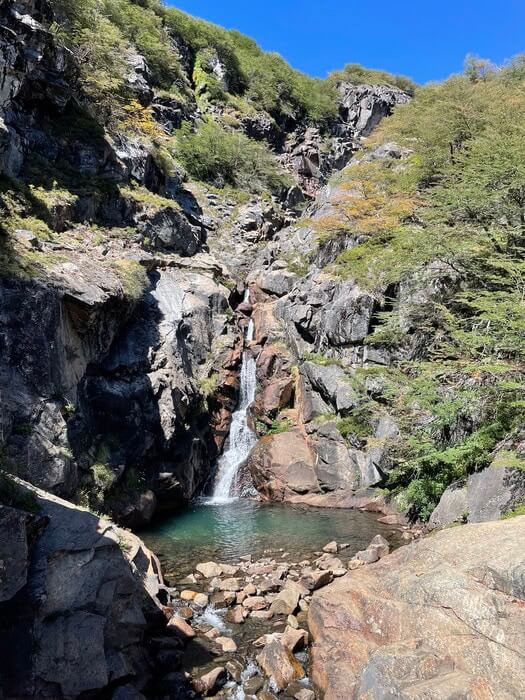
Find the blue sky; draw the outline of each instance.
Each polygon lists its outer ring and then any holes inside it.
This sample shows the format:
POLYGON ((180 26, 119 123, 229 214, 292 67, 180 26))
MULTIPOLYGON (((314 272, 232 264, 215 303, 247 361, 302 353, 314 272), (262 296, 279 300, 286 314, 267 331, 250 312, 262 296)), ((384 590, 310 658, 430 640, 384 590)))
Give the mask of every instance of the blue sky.
POLYGON ((169 4, 228 28, 234 28, 254 38, 264 49, 278 52, 296 68, 312 75, 323 77, 330 71, 352 62, 407 75, 419 82, 444 78, 462 68, 464 57, 469 51, 499 63, 519 52, 525 52, 525 0, 374 0, 336 0, 331 2, 306 0, 167 0, 169 4))

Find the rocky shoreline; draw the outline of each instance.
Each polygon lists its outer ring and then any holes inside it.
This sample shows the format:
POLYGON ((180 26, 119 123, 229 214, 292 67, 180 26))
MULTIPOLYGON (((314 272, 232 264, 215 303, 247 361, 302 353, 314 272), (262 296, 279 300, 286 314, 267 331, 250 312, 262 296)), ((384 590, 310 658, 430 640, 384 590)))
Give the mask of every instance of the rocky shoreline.
MULTIPOLYGON (((165 611, 169 616, 166 631, 171 635, 156 643, 172 649, 174 636, 180 645, 178 660, 194 692, 207 697, 272 699, 278 697, 312 700, 318 696, 308 676, 310 640, 308 614, 313 594, 353 570, 378 561, 390 552, 389 541, 377 534, 366 549, 355 552, 349 544, 332 541, 306 559, 296 562, 291 554, 281 550, 255 560, 249 555, 234 563, 203 562, 196 565, 193 572, 169 587, 170 602, 165 611)), ((160 690, 165 682, 169 688, 172 673, 160 681, 160 690)))

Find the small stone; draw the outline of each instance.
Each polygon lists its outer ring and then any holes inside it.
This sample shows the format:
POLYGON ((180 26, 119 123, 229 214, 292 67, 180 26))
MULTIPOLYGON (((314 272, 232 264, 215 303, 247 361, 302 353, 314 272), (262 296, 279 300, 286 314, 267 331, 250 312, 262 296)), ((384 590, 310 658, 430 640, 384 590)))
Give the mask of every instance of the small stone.
POLYGON ((371 540, 370 545, 384 545, 389 546, 388 542, 382 535, 378 534, 371 540))
POLYGON ((354 570, 359 568, 365 565, 365 562, 361 560, 356 559, 352 559, 348 564, 348 569, 350 570, 354 570))
POLYGON ((281 638, 281 644, 291 651, 294 652, 298 651, 306 646, 308 641, 308 634, 305 630, 294 628, 290 626, 287 626, 281 638))
POLYGON ((316 590, 330 583, 333 579, 333 575, 331 571, 327 570, 328 571, 318 571, 312 572, 307 576, 302 577, 299 582, 304 587, 311 591, 316 590))
POLYGON ((223 575, 232 576, 237 572, 238 568, 238 567, 230 565, 224 564, 221 565, 222 573, 223 575))
POLYGON ((226 591, 239 592, 241 589, 241 585, 239 579, 235 578, 229 578, 222 581, 219 586, 219 591, 226 591))
POLYGON ((243 601, 243 605, 246 609, 251 610, 263 610, 268 607, 268 602, 264 597, 260 596, 255 596, 253 597, 248 597, 243 601))
POLYGON ((237 651, 237 646, 234 640, 228 637, 220 636, 215 639, 215 642, 221 646, 223 652, 232 653, 237 651))
POLYGON ((220 632, 217 627, 213 627, 205 633, 205 636, 210 639, 215 639, 220 636, 220 632))
POLYGON ((362 561, 366 564, 376 563, 379 559, 379 555, 375 548, 369 548, 359 552, 355 555, 355 559, 362 561))
POLYGON ((255 610, 250 612, 250 617, 253 618, 257 619, 268 620, 272 619, 273 615, 273 612, 269 610, 255 610))
POLYGON ((233 608, 229 609, 226 614, 226 620, 231 623, 236 624, 242 624, 244 621, 244 610, 242 606, 238 605, 233 608))
POLYGON ((209 599, 207 595, 203 593, 199 593, 193 598, 193 603, 197 606, 201 608, 205 608, 208 605, 209 599))
POLYGON ((388 544, 372 544, 370 545, 369 545, 368 549, 372 549, 376 551, 378 553, 379 559, 383 558, 383 557, 388 555, 390 552, 390 548, 388 544))
POLYGON ((249 596, 255 595, 257 592, 256 586, 251 583, 250 583, 243 588, 242 592, 249 596))
POLYGON ((331 541, 323 547, 323 552, 328 553, 337 553, 338 549, 338 546, 336 541, 331 541))
POLYGON ((246 695, 251 696, 255 695, 257 692, 263 688, 264 683, 263 679, 259 676, 254 676, 250 678, 243 683, 243 690, 246 695))
POLYGON ((299 607, 302 612, 307 612, 309 608, 309 604, 308 603, 305 599, 301 599, 299 602, 299 607))
POLYGON ((287 582, 284 589, 279 593, 272 603, 270 608, 274 614, 290 615, 294 613, 296 609, 303 590, 296 582, 287 582))
POLYGON ((327 570, 334 571, 332 570, 343 568, 343 563, 340 558, 335 557, 331 557, 319 562, 319 568, 323 570, 327 570))
POLYGON ((268 634, 264 634, 253 642, 254 647, 264 647, 272 641, 276 639, 279 639, 281 635, 277 633, 272 633, 268 634))
POLYGON ((179 582, 179 585, 193 585, 197 583, 197 581, 196 577, 192 574, 190 574, 179 582))
POLYGON ((302 666, 290 650, 284 647, 279 640, 273 640, 263 648, 262 652, 257 657, 257 662, 263 671, 272 681, 275 686, 278 690, 284 690, 291 682, 304 676, 304 670, 302 666))
POLYGON ((192 618, 194 613, 192 609, 188 607, 183 607, 178 609, 178 615, 184 619, 184 620, 188 620, 192 618))
POLYGON ((223 666, 213 669, 196 680, 193 684, 194 687, 197 692, 206 696, 210 695, 223 686, 226 681, 226 670, 223 666))
POLYGON ((302 689, 296 692, 293 696, 295 700, 315 700, 315 694, 313 690, 305 688, 302 688, 302 689))
POLYGON ((236 659, 232 659, 225 664, 226 669, 231 678, 238 683, 240 682, 242 677, 242 673, 244 669, 244 667, 242 663, 236 659))
POLYGON ((173 615, 167 624, 168 627, 173 629, 182 636, 189 639, 195 637, 195 632, 191 626, 183 619, 177 615, 173 615))
POLYGON ((298 621, 296 617, 293 615, 288 615, 287 620, 287 624, 291 627, 295 629, 297 629, 299 625, 298 626, 298 621))
POLYGON ((202 574, 206 578, 212 578, 220 576, 223 572, 223 568, 218 564, 214 562, 198 563, 195 570, 202 574))
POLYGON ((229 591, 224 591, 212 594, 211 598, 211 602, 214 606, 219 607, 228 607, 236 602, 236 593, 229 591))
POLYGON ((196 592, 192 590, 187 589, 180 592, 180 599, 184 601, 193 601, 197 594, 196 592))

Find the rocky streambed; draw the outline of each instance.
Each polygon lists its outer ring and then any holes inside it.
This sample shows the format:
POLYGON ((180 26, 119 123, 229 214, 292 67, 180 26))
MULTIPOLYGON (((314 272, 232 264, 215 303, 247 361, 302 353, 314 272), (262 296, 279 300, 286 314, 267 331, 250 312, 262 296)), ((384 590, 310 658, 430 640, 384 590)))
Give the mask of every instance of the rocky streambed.
MULTIPOLYGON (((164 633, 151 641, 165 674, 156 680, 156 693, 173 697, 174 684, 189 697, 198 696, 267 700, 283 697, 310 700, 318 697, 309 677, 309 659, 310 639, 308 613, 313 594, 349 572, 378 561, 403 541, 403 533, 380 523, 370 514, 353 511, 319 511, 304 508, 297 511, 291 506, 260 506, 239 501, 219 507, 197 506, 185 521, 182 517, 179 529, 174 521, 173 530, 187 544, 193 542, 193 565, 190 566, 190 552, 184 557, 180 549, 162 550, 163 533, 165 546, 169 538, 167 524, 145 535, 146 541, 158 551, 165 569, 169 600, 164 609, 168 622, 164 633), (237 527, 226 533, 222 558, 197 562, 195 556, 211 551, 219 552, 209 540, 207 550, 195 535, 205 517, 220 520, 221 510, 235 509, 238 517, 237 527), (346 518, 348 541, 330 541, 321 546, 310 536, 310 550, 301 537, 301 510, 309 522, 321 523, 320 532, 327 532, 332 518, 333 531, 339 534, 343 531, 341 524, 346 518), (247 510, 252 516, 261 513, 257 525, 272 517, 272 509, 276 527, 265 537, 253 539, 254 552, 241 554, 236 558, 228 537, 239 540, 238 552, 246 552, 247 510), (287 516, 295 519, 295 532, 289 537, 284 529, 287 516), (262 549, 261 545, 273 539, 275 546, 262 549), (287 541, 287 549, 276 546, 287 541), (374 526, 378 534, 371 537, 374 526)), ((210 540, 218 536, 211 528, 207 533, 210 540)), ((405 538, 414 536, 405 530, 405 538)))

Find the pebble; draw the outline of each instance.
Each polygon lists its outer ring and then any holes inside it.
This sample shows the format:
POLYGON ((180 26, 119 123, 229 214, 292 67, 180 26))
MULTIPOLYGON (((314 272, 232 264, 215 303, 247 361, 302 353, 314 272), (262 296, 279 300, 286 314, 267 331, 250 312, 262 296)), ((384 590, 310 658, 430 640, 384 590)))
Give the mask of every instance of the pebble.
POLYGON ((338 546, 336 541, 331 541, 323 547, 323 552, 328 553, 337 553, 338 551, 338 546))
POLYGON ((193 598, 193 603, 197 606, 201 608, 205 608, 208 604, 209 603, 209 599, 207 595, 203 593, 199 593, 193 598))
POLYGON ((220 637, 216 637, 214 641, 222 647, 222 651, 230 653, 237 651, 237 645, 233 639, 228 637, 222 636, 218 636, 220 637))

